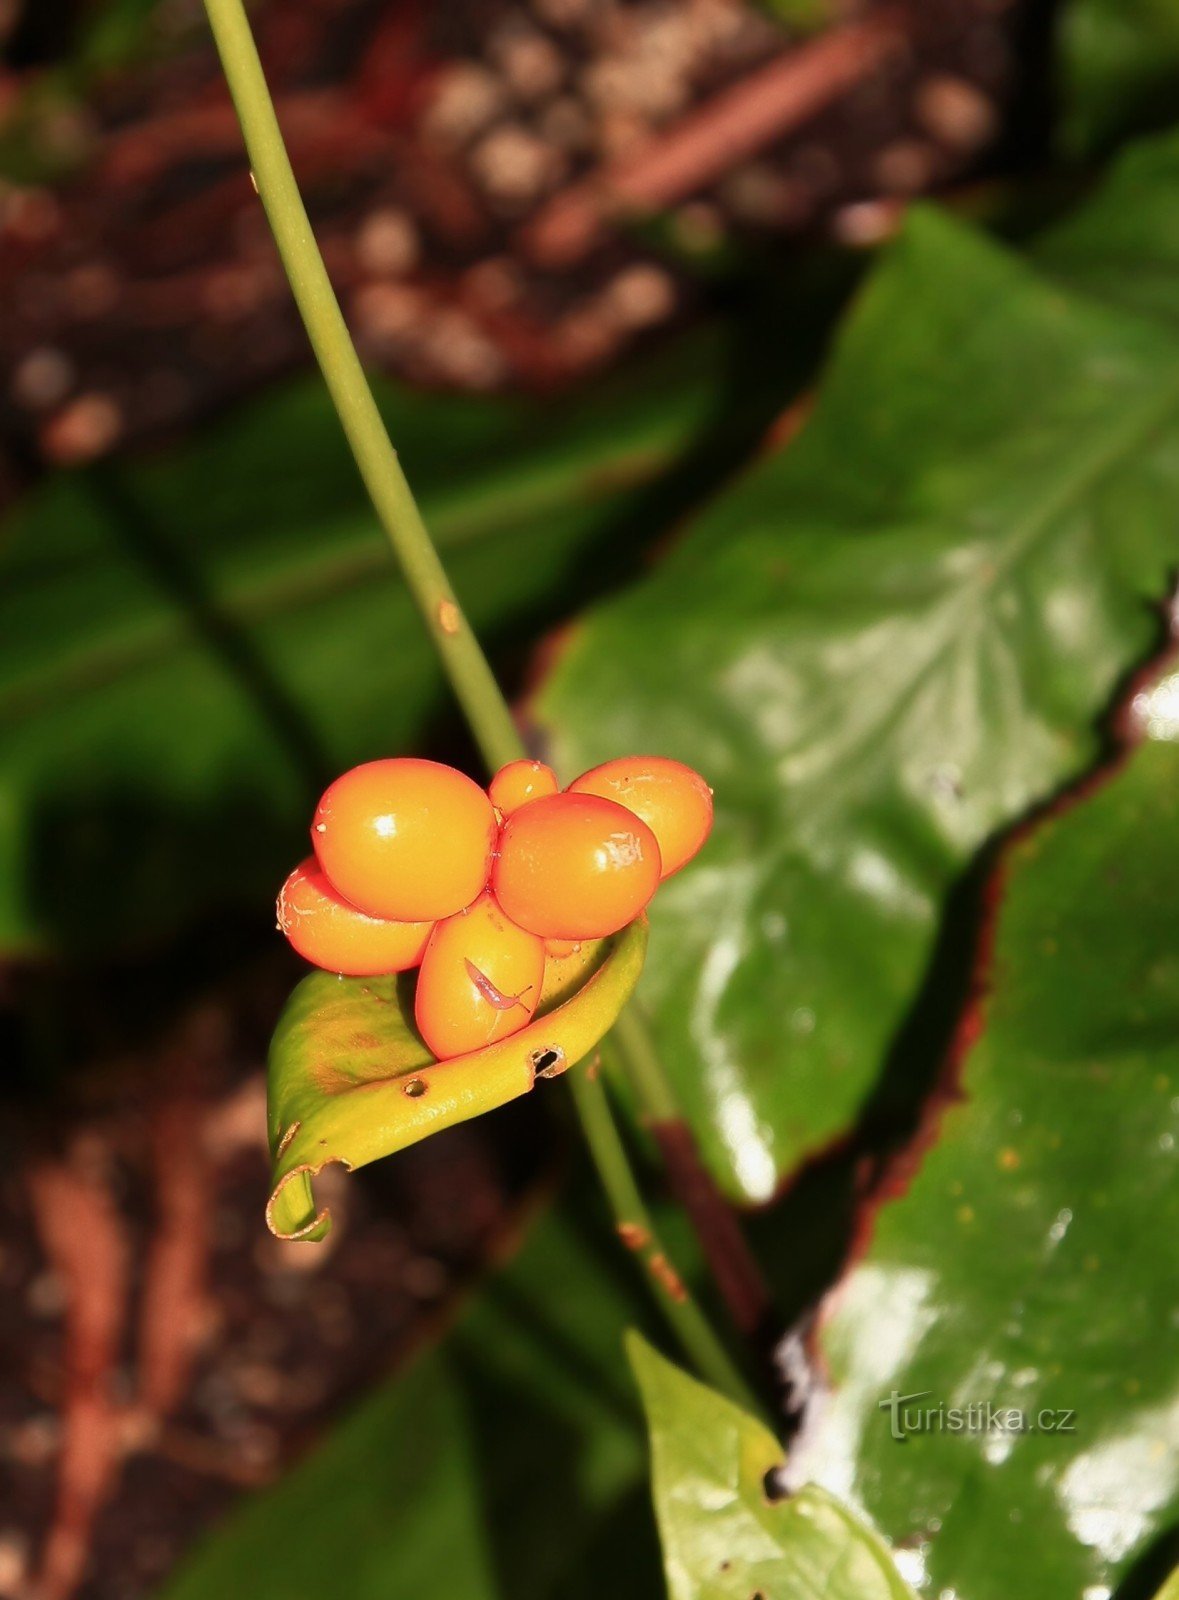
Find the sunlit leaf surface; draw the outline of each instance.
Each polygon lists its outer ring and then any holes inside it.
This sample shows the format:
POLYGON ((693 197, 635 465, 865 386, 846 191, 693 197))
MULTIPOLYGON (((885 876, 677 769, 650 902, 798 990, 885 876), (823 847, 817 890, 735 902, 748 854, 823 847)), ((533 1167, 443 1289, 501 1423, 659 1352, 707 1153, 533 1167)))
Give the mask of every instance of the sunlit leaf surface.
POLYGON ((1179 1513, 1179 743, 1179 672, 1136 697, 1134 717, 1150 739, 1109 782, 1035 828, 1009 850, 997 885, 997 925, 980 952, 983 996, 961 1030, 959 1071, 949 1106, 940 1106, 864 1232, 864 1251, 826 1304, 819 1356, 833 1392, 817 1402, 795 1458, 796 1471, 861 1504, 894 1542, 904 1542, 930 1593, 970 1600, 1010 1600, 1011 1595, 1107 1596, 1179 1513), (889 1396, 911 1396, 894 1419, 889 1396))
MULTIPOLYGON (((1102 273, 1093 238, 1083 294, 941 214, 917 211, 873 277, 843 331, 811 419, 796 442, 752 470, 704 513, 646 581, 588 614, 538 700, 562 767, 572 773, 623 749, 675 755, 701 770, 716 789, 716 831, 699 859, 663 889, 652 914, 652 956, 644 992, 670 1070, 715 1171, 735 1194, 762 1200, 808 1155, 842 1135, 861 1113, 922 987, 948 893, 981 844, 1095 759, 1100 719, 1122 677, 1159 637, 1158 608, 1179 558, 1179 336, 1171 325, 1094 296, 1102 273)), ((1177 164, 1160 162, 1138 204, 1179 204, 1177 164)), ((1070 252, 1070 277, 1081 273, 1085 250, 1070 252)))

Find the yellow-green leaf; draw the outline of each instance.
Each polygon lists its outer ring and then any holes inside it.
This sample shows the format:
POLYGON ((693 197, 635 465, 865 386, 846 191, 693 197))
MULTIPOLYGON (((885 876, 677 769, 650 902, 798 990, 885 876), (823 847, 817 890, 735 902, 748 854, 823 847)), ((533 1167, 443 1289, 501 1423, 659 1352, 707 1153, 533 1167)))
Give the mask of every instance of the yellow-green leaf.
POLYGON ((557 1076, 586 1055, 610 1028, 637 983, 646 949, 647 921, 642 917, 614 937, 584 947, 572 974, 578 981, 571 994, 568 963, 554 963, 536 1018, 520 1032, 480 1051, 437 1063, 418 1035, 412 1021, 412 977, 344 978, 320 971, 308 977, 293 992, 279 1020, 271 1046, 268 1088, 268 1126, 274 1166, 267 1220, 272 1231, 284 1239, 321 1240, 330 1225, 329 1213, 316 1206, 311 1181, 328 1163, 339 1162, 350 1170, 406 1147, 435 1132, 498 1107, 533 1088, 537 1078, 557 1076))
POLYGON ((670 1600, 875 1600, 914 1600, 883 1542, 832 1495, 813 1485, 786 1499, 769 1494, 767 1479, 781 1463, 781 1446, 761 1423, 660 1356, 639 1334, 628 1334, 628 1354, 643 1396, 651 1437, 653 1494, 663 1547, 670 1600))

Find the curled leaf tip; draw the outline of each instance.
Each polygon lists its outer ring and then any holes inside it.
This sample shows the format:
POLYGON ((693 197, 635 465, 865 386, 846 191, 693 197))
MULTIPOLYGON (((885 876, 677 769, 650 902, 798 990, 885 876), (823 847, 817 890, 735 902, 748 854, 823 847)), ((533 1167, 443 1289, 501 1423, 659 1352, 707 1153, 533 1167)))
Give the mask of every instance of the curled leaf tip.
POLYGON ((646 950, 647 922, 642 916, 610 939, 585 944, 572 956, 550 962, 540 1006, 531 1024, 492 1046, 441 1062, 433 1059, 414 1027, 411 989, 396 979, 342 979, 326 973, 313 973, 294 990, 281 1016, 271 1046, 268 1079, 268 1124, 272 1131, 273 1176, 265 1217, 271 1232, 283 1240, 321 1241, 330 1228, 330 1211, 316 1204, 312 1180, 333 1161, 350 1170, 411 1145, 433 1133, 496 1108, 532 1089, 538 1080, 559 1076, 592 1050, 610 1028, 637 984, 646 950))

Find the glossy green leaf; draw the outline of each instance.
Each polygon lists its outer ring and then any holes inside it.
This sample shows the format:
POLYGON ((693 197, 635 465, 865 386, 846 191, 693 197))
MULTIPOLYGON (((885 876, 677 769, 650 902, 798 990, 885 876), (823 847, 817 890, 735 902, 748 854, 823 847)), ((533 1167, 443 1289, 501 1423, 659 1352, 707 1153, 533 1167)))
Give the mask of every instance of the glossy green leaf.
MULTIPOLYGON (((0 529, 0 951, 64 944, 107 952, 123 940, 175 930, 194 912, 231 903, 258 908, 306 848, 306 824, 320 786, 351 762, 415 747, 438 714, 457 719, 429 645, 371 512, 321 383, 313 379, 240 409, 165 458, 53 476, 0 529)), ((710 336, 623 375, 578 401, 543 405, 379 391, 391 432, 474 627, 502 660, 614 574, 659 527, 659 481, 692 437, 709 433, 728 380, 726 345, 710 336)))
POLYGON ((1179 672, 1135 699, 1137 722, 1154 736, 1102 787, 1035 827, 1009 850, 996 886, 997 922, 982 949, 984 992, 960 1030, 958 1086, 932 1119, 862 1231, 863 1252, 829 1300, 821 1324, 819 1358, 833 1391, 817 1401, 793 1460, 797 1471, 860 1504, 894 1542, 904 1542, 929 1592, 971 1600, 1009 1600, 1012 1595, 1106 1596, 1179 1515, 1179 742, 1179 672))
POLYGON ((501 1105, 534 1088, 537 1079, 558 1076, 585 1056, 609 1030, 639 980, 647 939, 647 923, 642 917, 613 938, 584 946, 578 961, 578 984, 570 994, 546 976, 546 990, 533 1022, 513 1035, 481 1050, 438 1063, 413 1027, 413 976, 361 979, 316 972, 297 985, 280 1018, 271 1045, 268 1079, 268 1128, 274 1165, 267 1223, 280 1238, 320 1240, 330 1227, 330 1214, 316 1206, 311 1181, 328 1163, 340 1163, 349 1171, 501 1105))
POLYGON ((718 499, 648 580, 588 615, 538 701, 563 769, 573 773, 620 750, 673 754, 700 769, 716 789, 716 830, 698 860, 663 888, 652 912, 653 946, 644 993, 680 1094, 716 1174, 738 1195, 764 1200, 801 1159, 844 1133, 863 1107, 922 983, 948 891, 983 841, 1094 759, 1099 718, 1120 678, 1157 637, 1156 607, 1179 556, 1179 341, 1166 326, 1076 293, 935 210, 918 210, 869 282, 841 335, 811 419, 797 440, 718 499))
POLYGON ((660 1590, 658 1558, 647 1499, 641 1419, 626 1377, 619 1330, 644 1312, 629 1261, 604 1234, 598 1217, 585 1224, 565 1210, 536 1224, 521 1255, 487 1285, 450 1337, 383 1387, 278 1486, 247 1504, 197 1552, 166 1592, 166 1600, 326 1600, 601 1600, 651 1600, 660 1590))
POLYGON ((1061 135, 1065 149, 1073 155, 1092 155, 1126 134, 1173 122, 1179 109, 1179 9, 1172 0, 1069 0, 1061 8, 1058 26, 1059 83, 1062 104, 1061 135))
POLYGON ((1175 1570, 1155 1596, 1155 1600, 1179 1600, 1179 1569, 1175 1570))
POLYGON ((781 1466, 781 1446, 761 1423, 660 1356, 639 1334, 628 1336, 628 1354, 643 1396, 651 1441, 652 1485, 671 1600, 816 1600, 914 1600, 883 1542, 832 1496, 812 1485, 787 1498, 769 1498, 766 1479, 781 1466))

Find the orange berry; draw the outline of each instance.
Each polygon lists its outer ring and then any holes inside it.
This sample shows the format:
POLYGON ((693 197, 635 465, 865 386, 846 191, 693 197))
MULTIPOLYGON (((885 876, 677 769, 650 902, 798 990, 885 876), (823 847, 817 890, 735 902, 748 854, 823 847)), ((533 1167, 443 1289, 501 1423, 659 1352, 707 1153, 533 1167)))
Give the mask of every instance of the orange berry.
POLYGON ((570 792, 593 794, 616 801, 639 816, 653 832, 659 844, 663 878, 670 876, 696 855, 710 833, 713 820, 712 791, 701 776, 683 763, 669 758, 646 756, 613 759, 584 773, 569 786, 570 792))
POLYGON ((430 937, 417 981, 414 1017, 423 1039, 439 1060, 477 1050, 518 1031, 532 1019, 541 995, 545 963, 543 940, 510 922, 490 893, 484 893, 467 909, 438 923, 430 937))
POLYGON ((296 951, 315 966, 349 976, 371 976, 403 971, 419 965, 433 926, 430 922, 391 921, 373 918, 358 910, 335 891, 313 857, 309 857, 291 872, 280 892, 277 904, 278 925, 296 951))
POLYGON ((579 940, 608 936, 632 921, 649 901, 660 879, 660 853, 655 836, 641 819, 613 801, 592 795, 564 793, 535 800, 510 817, 503 828, 492 880, 494 892, 510 918, 529 931, 551 939, 579 940))
POLYGON ((329 787, 318 804, 312 828, 312 840, 319 863, 337 892, 370 916, 406 921, 434 921, 454 914, 472 902, 486 885, 498 825, 489 798, 474 782, 454 768, 419 758, 375 760, 349 770, 329 787))
POLYGON ((528 759, 520 759, 506 764, 496 773, 489 787, 490 800, 505 819, 529 801, 558 792, 559 786, 556 774, 544 762, 528 759))

